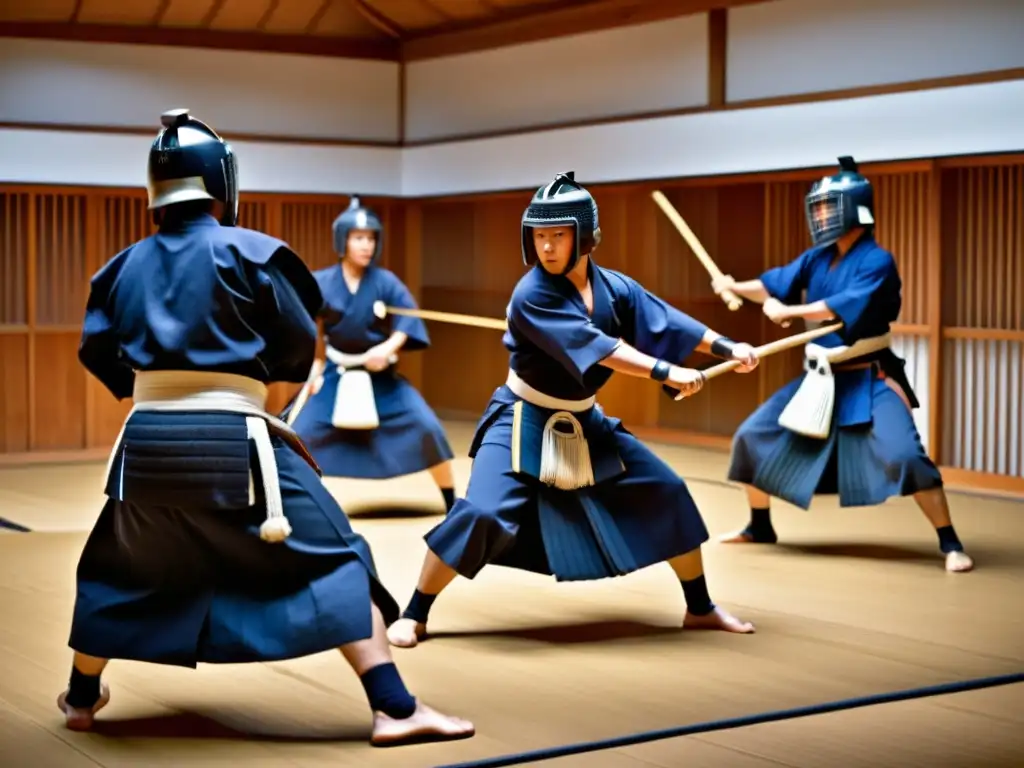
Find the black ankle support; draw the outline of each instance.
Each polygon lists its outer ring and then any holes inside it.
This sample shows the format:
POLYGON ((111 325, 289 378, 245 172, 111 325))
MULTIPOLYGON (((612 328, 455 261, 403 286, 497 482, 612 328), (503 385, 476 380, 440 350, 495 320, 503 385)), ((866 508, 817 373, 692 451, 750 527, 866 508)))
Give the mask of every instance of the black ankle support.
POLYGON ((446 510, 446 512, 450 512, 456 501, 455 492, 453 488, 444 488, 440 489, 444 499, 446 510))
POLYGON ((372 668, 363 674, 360 679, 368 698, 371 709, 376 712, 381 712, 395 719, 407 719, 416 711, 416 700, 408 691, 394 663, 389 662, 372 668))
POLYGON ((75 708, 88 709, 94 706, 99 699, 101 694, 100 676, 90 676, 82 673, 73 666, 71 673, 68 692, 65 699, 67 704, 75 708))
POLYGON ((754 542, 763 543, 774 543, 778 540, 772 524, 770 513, 770 508, 751 508, 751 517, 748 525, 743 532, 751 537, 754 542))
POLYGON ((957 535, 953 525, 941 527, 936 529, 939 540, 940 550, 945 554, 956 551, 962 552, 964 548, 957 535))
POLYGON ((417 589, 410 600, 408 606, 402 614, 402 618, 413 620, 426 625, 430 610, 437 596, 425 594, 417 589))
POLYGON ((683 590, 688 612, 697 616, 703 616, 709 614, 714 610, 715 606, 710 597, 706 583, 705 576, 702 575, 693 580, 680 582, 683 590))

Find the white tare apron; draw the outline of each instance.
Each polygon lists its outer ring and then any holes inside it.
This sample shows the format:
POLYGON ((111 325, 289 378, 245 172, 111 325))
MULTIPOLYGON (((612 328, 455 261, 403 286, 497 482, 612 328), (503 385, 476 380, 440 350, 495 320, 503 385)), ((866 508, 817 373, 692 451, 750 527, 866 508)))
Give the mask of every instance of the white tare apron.
POLYGON ((824 440, 830 433, 835 400, 835 382, 832 369, 835 365, 891 347, 890 333, 880 336, 862 339, 849 346, 826 348, 810 342, 805 348, 805 365, 806 373, 802 382, 779 417, 777 424, 796 433, 824 440))
MULTIPOLYGON (((336 366, 339 377, 331 421, 332 425, 340 429, 371 430, 378 428, 380 423, 370 374, 364 368, 367 354, 354 355, 341 352, 328 344, 325 351, 328 361, 336 366)), ((398 359, 393 355, 390 360, 393 365, 398 359)))
POLYGON ((513 424, 513 471, 520 472, 519 461, 521 412, 523 401, 540 408, 556 411, 548 419, 544 427, 539 481, 562 490, 573 490, 594 485, 594 477, 588 444, 579 421, 573 414, 585 412, 596 404, 596 396, 581 400, 566 400, 547 395, 530 386, 510 369, 505 385, 521 400, 516 403, 513 424), (573 429, 569 434, 555 428, 560 424, 567 424, 573 429))

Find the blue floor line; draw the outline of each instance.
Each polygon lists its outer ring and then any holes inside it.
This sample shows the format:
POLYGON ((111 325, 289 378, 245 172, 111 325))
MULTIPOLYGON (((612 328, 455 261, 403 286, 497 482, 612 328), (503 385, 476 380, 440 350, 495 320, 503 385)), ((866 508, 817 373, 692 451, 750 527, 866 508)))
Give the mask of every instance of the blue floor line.
POLYGON ((1024 682, 1024 672, 942 684, 839 700, 825 703, 670 728, 643 732, 597 741, 585 742, 453 764, 440 765, 436 768, 497 768, 553 759, 572 755, 709 732, 745 727, 758 724, 780 721, 869 706, 956 693, 1024 682))

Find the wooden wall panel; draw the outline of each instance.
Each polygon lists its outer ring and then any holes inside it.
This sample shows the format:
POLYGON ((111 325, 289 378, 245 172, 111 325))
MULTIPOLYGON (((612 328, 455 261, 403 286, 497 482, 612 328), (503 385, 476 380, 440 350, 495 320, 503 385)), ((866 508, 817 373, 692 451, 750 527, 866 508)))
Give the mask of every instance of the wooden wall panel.
MULTIPOLYGON (((1024 156, 893 163, 867 169, 876 187, 877 238, 896 255, 903 279, 903 307, 893 342, 923 405, 914 415, 929 450, 959 479, 1017 478, 1024 474, 1024 156)), ((119 249, 153 231, 142 191, 0 187, 0 415, 4 416, 0 452, 107 446, 131 403, 117 403, 78 365, 75 354, 88 276, 119 249), (61 399, 63 411, 49 407, 55 391, 61 399)), ((424 308, 503 318, 514 285, 521 276, 520 218, 531 192, 487 196, 405 201, 367 200, 386 222, 383 263, 402 277, 424 308)), ((793 259, 809 245, 802 198, 820 170, 772 175, 662 182, 658 185, 683 215, 722 270, 744 280, 793 259)), ((709 278, 681 236, 651 200, 652 182, 596 186, 604 240, 595 257, 601 265, 628 273, 665 300, 733 338, 759 343, 791 333, 768 322, 754 303, 732 313, 710 291, 709 278)), ((761 401, 801 371, 800 350, 767 359, 755 375, 719 378, 697 397, 676 404, 650 382, 618 376, 601 392, 604 408, 634 426, 679 430, 699 440, 726 438, 761 401)), ((498 331, 429 323, 433 347, 409 365, 427 400, 443 414, 477 418, 494 388, 504 381, 508 359, 498 331)), ((349 197, 252 195, 241 205, 241 223, 287 240, 313 270, 335 263, 330 226, 349 197)), ((272 387, 271 409, 281 408, 298 386, 272 387)), ((687 364, 706 365, 711 360, 696 354, 687 364)))
POLYGON ((1024 162, 1010 165, 959 168, 946 171, 943 177, 943 258, 942 271, 951 277, 944 282, 942 320, 946 327, 1024 331, 1024 162))
POLYGON ((0 453, 20 453, 29 450, 29 426, 27 405, 29 397, 29 364, 28 353, 29 337, 27 333, 0 333, 0 453))
POLYGON ((85 303, 87 281, 86 266, 86 196, 81 194, 52 193, 35 195, 37 260, 36 279, 36 326, 75 325, 80 322, 85 303))
MULTIPOLYGON (((519 234, 522 206, 498 199, 477 201, 429 202, 423 204, 420 228, 421 248, 421 304, 424 308, 491 317, 504 318, 512 289, 523 272, 519 234)), ((504 382, 507 371, 507 353, 502 346, 502 331, 435 323, 429 323, 432 346, 423 356, 422 391, 430 403, 440 411, 474 418, 479 415, 494 389, 504 382)))
MULTIPOLYGON (((764 247, 762 271, 781 266, 791 261, 811 245, 805 214, 804 198, 809 188, 809 180, 769 182, 765 185, 764 247)), ((803 350, 796 349, 780 353, 764 361, 759 367, 759 395, 762 400, 800 374, 803 366, 803 350)), ((794 331, 802 330, 799 323, 790 330, 784 330, 769 321, 757 307, 754 311, 760 313, 761 338, 765 342, 780 338, 794 331)))
POLYGON ((876 240, 893 254, 899 267, 903 284, 901 313, 898 321, 902 324, 925 324, 929 322, 929 311, 927 290, 928 254, 928 172, 878 174, 872 178, 876 199, 876 240))
MULTIPOLYGON (((667 188, 662 191, 687 223, 721 271, 742 280, 756 278, 763 270, 765 235, 766 196, 763 184, 737 184, 726 186, 667 188)), ((716 331, 736 340, 757 344, 764 338, 766 327, 758 305, 746 303, 734 313, 712 292, 708 273, 667 217, 651 202, 649 206, 656 218, 659 276, 657 287, 649 286, 676 306, 716 331)), ((694 397, 679 402, 661 393, 658 402, 658 426, 720 436, 730 436, 759 402, 759 372, 751 375, 732 375, 719 378, 694 397)), ((714 362, 711 358, 695 354, 686 364, 703 367, 714 362)))
POLYGON ((945 340, 944 391, 950 394, 944 400, 943 420, 948 426, 943 431, 942 459, 944 464, 961 469, 1019 477, 1024 477, 1024 356, 1024 343, 997 339, 952 338, 945 340))
MULTIPOLYGON (((154 232, 144 190, 0 187, 0 418, 0 454, 46 453, 108 448, 118 432, 132 400, 117 402, 100 382, 87 373, 76 358, 90 277, 123 248, 154 232)), ((253 195, 240 205, 240 225, 298 241, 309 254, 303 254, 312 268, 333 262, 330 223, 348 203, 348 197, 253 195)), ((281 408, 297 387, 272 387, 270 409, 281 408)), ((390 212, 386 201, 371 201, 387 223, 390 212)), ((405 240, 399 232, 399 249, 405 240)))
POLYGON ((27 276, 28 250, 28 217, 29 197, 27 193, 6 192, 0 194, 0 326, 27 325, 27 295, 28 291, 27 276))
POLYGON ((1024 273, 1024 158, 1008 162, 955 168, 944 171, 942 181, 942 271, 946 278, 942 295, 944 351, 943 360, 943 436, 941 456, 943 463, 955 468, 1020 478, 1024 476, 1024 273))
MULTIPOLYGON (((655 294, 663 292, 661 288, 658 240, 658 218, 665 218, 644 189, 597 189, 594 194, 599 207, 602 242, 595 253, 595 259, 601 266, 621 272, 638 280, 655 294)), ((600 393, 602 406, 608 414, 636 427, 655 427, 659 419, 660 388, 652 382, 621 375, 614 375, 600 393)), ((522 201, 512 201, 521 215, 523 207, 522 201)))
POLYGON ((241 201, 239 207, 238 226, 263 232, 269 234, 271 230, 271 208, 267 201, 258 200, 256 201, 241 201))
POLYGON ((84 449, 86 438, 86 373, 76 358, 80 335, 76 332, 43 332, 35 336, 34 343, 36 348, 34 378, 38 392, 35 402, 35 435, 30 449, 44 451, 84 449))

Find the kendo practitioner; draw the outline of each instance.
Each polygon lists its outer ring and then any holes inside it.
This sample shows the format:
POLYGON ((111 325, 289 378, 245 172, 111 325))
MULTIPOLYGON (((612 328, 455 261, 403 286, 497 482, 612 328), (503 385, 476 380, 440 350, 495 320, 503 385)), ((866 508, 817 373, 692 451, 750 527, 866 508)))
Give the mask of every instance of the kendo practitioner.
POLYGON ((121 251, 92 278, 79 352, 80 362, 118 398, 135 401, 112 451, 105 489, 108 498, 80 557, 70 643, 74 656, 69 685, 57 700, 69 729, 87 730, 111 694, 100 677, 110 658, 192 667, 202 663, 264 662, 306 656, 336 647, 359 676, 373 712, 372 744, 389 746, 425 736, 455 738, 473 734, 473 724, 434 711, 410 696, 391 658, 385 627, 398 616, 398 606, 379 581, 369 547, 322 484, 317 468, 292 430, 263 409, 270 381, 302 382, 313 360, 321 295, 314 278, 285 242, 238 226, 237 156, 213 130, 181 109, 163 114, 163 126, 149 152, 148 196, 158 232, 121 251))
POLYGON ((770 517, 770 497, 775 496, 807 510, 814 494, 837 494, 842 507, 879 505, 892 496, 912 496, 936 530, 947 571, 964 572, 974 567, 953 526, 940 472, 924 450, 911 413, 919 404, 904 369, 906 363, 891 350, 891 327, 901 311, 901 280, 894 257, 875 241, 873 188, 851 157, 839 158, 839 171, 814 183, 805 199, 806 215, 813 246, 787 265, 768 270, 757 279, 738 283, 729 275, 712 282, 717 293, 729 290, 761 305, 766 316, 778 324, 798 319, 814 322, 841 321, 842 329, 806 347, 805 375, 782 387, 749 417, 735 433, 729 479, 745 485, 752 518, 744 530, 722 537, 728 543, 777 543, 777 535, 770 517))
POLYGON ((537 191, 522 217, 522 256, 529 270, 515 287, 507 313, 508 327, 502 341, 511 354, 507 382, 495 391, 479 423, 469 454, 474 460, 467 493, 444 520, 425 536, 428 549, 417 588, 401 619, 388 629, 394 645, 410 648, 425 636, 429 610, 436 597, 458 574, 473 579, 488 562, 557 577, 561 581, 593 580, 623 575, 656 563, 668 562, 681 583, 687 609, 682 626, 750 633, 755 628, 712 603, 705 579, 700 548, 709 534, 684 481, 616 420, 605 415, 594 397, 615 371, 668 384, 672 393, 695 394, 703 385, 703 373, 679 365, 695 350, 742 362, 742 371, 753 370, 759 360, 751 346, 730 341, 651 294, 633 279, 595 264, 593 254, 601 239, 597 203, 571 173, 562 173, 537 191))
POLYGON ((333 241, 340 263, 313 273, 325 300, 319 316, 325 342, 326 362, 317 359, 311 379, 314 394, 293 420, 293 426, 326 475, 352 478, 383 479, 429 470, 444 499, 446 512, 455 502, 452 451, 440 421, 419 392, 394 368, 398 353, 425 350, 430 343, 425 323, 419 318, 397 315, 378 320, 373 311, 375 302, 382 301, 387 306, 413 309, 417 307, 409 290, 394 273, 377 264, 382 250, 382 225, 377 215, 353 196, 348 208, 333 223, 333 241))

